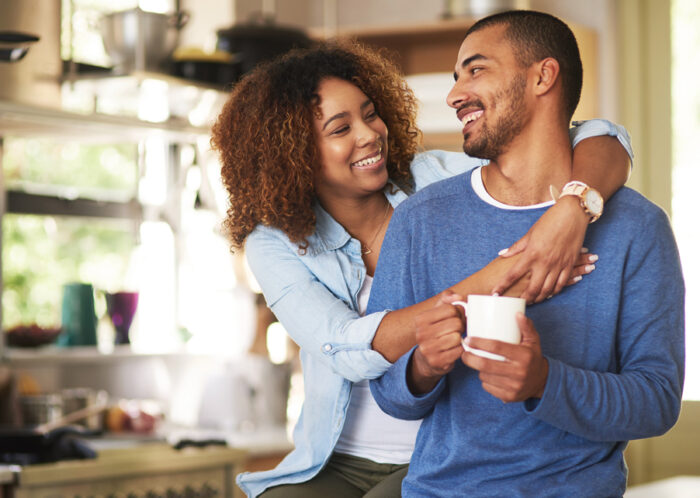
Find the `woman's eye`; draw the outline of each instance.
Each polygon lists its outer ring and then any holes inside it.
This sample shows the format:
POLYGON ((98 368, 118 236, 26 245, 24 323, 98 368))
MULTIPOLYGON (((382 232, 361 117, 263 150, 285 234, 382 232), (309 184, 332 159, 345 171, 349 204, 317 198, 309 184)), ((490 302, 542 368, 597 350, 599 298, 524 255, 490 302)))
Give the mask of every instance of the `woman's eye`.
POLYGON ((349 130, 349 126, 345 125, 332 131, 331 135, 336 135, 341 134, 349 130))
POLYGON ((366 120, 370 120, 375 118, 378 116, 376 111, 374 110, 373 110, 367 114, 365 118, 366 120))

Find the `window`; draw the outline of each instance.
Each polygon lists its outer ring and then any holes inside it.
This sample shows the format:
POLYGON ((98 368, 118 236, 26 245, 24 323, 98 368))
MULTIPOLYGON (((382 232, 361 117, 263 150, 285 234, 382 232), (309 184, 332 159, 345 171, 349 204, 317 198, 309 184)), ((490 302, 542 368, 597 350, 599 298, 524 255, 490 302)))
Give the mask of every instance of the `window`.
POLYGON ((700 301, 700 265, 696 253, 700 243, 700 224, 698 220, 697 189, 700 184, 700 164, 697 141, 700 136, 700 43, 700 3, 695 0, 673 0, 672 5, 672 113, 673 135, 673 195, 672 200, 673 224, 681 255, 686 287, 686 342, 687 350, 685 399, 700 400, 700 310, 697 305, 700 301))

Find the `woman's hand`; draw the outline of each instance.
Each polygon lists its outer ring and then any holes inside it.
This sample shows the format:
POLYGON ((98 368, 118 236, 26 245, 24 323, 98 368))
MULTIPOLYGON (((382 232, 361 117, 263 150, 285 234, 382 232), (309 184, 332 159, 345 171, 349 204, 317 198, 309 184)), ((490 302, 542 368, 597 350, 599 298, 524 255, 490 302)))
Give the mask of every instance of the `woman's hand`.
POLYGON ((493 288, 493 293, 513 295, 513 284, 522 286, 521 279, 529 275, 527 285, 518 295, 526 299, 528 303, 538 302, 559 292, 567 284, 576 283, 572 280, 586 273, 585 268, 591 262, 585 255, 580 259, 582 246, 588 224, 588 217, 580 207, 578 199, 572 196, 567 196, 562 198, 541 217, 522 238, 501 254, 502 259, 518 255, 518 259, 493 288))

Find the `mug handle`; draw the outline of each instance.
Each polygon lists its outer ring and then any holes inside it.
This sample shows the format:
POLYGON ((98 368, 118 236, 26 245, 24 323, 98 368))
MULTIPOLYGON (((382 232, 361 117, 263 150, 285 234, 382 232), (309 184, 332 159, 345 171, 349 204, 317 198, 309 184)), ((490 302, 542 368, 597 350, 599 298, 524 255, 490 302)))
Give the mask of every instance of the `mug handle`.
MULTIPOLYGON (((458 306, 463 308, 465 316, 468 320, 469 306, 467 301, 456 300, 450 303, 454 306, 458 306)), ((461 341, 463 347, 465 351, 472 351, 471 347, 468 347, 466 343, 467 333, 467 329, 465 326, 465 334, 461 341)))

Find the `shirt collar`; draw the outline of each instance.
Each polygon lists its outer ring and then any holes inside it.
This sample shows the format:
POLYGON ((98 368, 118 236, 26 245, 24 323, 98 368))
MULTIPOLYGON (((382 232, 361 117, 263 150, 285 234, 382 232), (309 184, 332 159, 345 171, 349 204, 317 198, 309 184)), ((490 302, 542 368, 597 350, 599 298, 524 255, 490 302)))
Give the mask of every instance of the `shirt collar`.
MULTIPOLYGON (((307 238, 309 245, 306 253, 317 254, 323 251, 337 250, 347 244, 351 239, 350 234, 322 207, 318 201, 314 201, 314 209, 316 217, 316 228, 314 234, 307 238)), ((394 208, 409 196, 390 181, 390 188, 385 189, 385 195, 394 208)))

